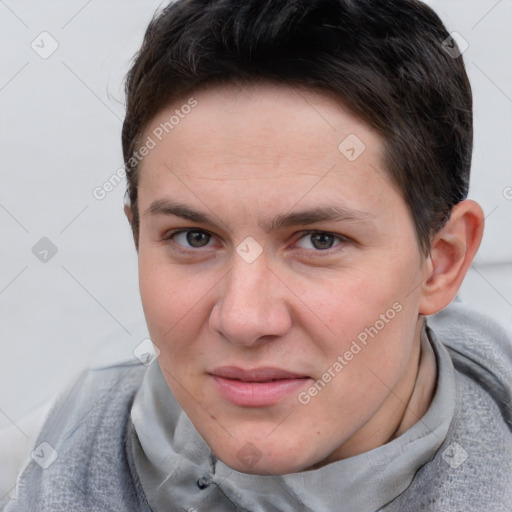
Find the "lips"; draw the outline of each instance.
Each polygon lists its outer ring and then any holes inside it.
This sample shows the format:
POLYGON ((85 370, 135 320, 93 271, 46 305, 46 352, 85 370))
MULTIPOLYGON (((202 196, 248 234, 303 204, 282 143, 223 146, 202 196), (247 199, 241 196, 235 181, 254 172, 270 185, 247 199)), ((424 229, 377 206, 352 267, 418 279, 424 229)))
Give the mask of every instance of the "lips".
POLYGON ((251 369, 243 369, 232 366, 218 367, 210 372, 216 387, 222 397, 235 405, 246 407, 262 407, 276 404, 303 387, 310 377, 278 368, 266 367, 251 369))
POLYGON ((211 373, 215 376, 247 382, 267 382, 277 380, 304 378, 307 376, 296 373, 289 372, 280 368, 265 367, 248 370, 244 370, 240 368, 231 366, 216 368, 211 373))

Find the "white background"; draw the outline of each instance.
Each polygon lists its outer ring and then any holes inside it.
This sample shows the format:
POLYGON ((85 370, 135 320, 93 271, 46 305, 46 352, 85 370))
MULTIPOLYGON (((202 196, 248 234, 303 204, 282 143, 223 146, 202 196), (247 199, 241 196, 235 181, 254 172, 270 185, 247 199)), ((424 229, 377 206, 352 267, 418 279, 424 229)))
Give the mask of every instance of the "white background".
MULTIPOLYGON (((70 1, 0 0, 0 234, 0 318, 1 334, 0 381, 0 427, 14 427, 20 418, 56 395, 82 369, 99 361, 132 356, 133 349, 147 336, 138 292, 136 256, 128 224, 122 213, 124 182, 102 200, 94 199, 92 191, 110 178, 122 165, 120 134, 124 111, 122 82, 131 58, 140 45, 145 28, 159 2, 152 0, 74 0, 70 1), (59 251, 44 264, 31 251, 41 237, 48 237, 59 251), (41 33, 46 30, 59 46, 49 58, 42 58, 30 47, 33 41, 41 47, 41 33)), ((464 55, 475 97, 475 152, 470 197, 480 202, 487 216, 486 232, 481 250, 460 293, 461 298, 512 327, 512 200, 503 192, 512 186, 512 0, 439 0, 431 3, 451 31, 458 31, 470 45, 464 55)), ((51 40, 45 39, 44 48, 50 48, 51 40)))

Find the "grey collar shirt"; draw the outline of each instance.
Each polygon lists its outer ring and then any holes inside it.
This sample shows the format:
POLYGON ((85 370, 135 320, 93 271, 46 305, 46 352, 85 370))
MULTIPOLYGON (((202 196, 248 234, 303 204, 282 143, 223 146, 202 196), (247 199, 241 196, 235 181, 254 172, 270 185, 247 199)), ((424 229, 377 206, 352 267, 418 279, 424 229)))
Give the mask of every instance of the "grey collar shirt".
POLYGON ((375 512, 400 495, 410 484, 419 468, 433 458, 446 437, 455 408, 455 385, 454 368, 446 348, 437 341, 427 327, 422 333, 422 344, 431 344, 436 357, 437 367, 437 387, 430 407, 424 416, 411 428, 394 440, 371 451, 312 470, 280 476, 263 476, 247 474, 235 471, 214 457, 210 450, 172 395, 157 363, 149 368, 135 399, 131 413, 136 438, 132 443, 135 466, 149 504, 153 512, 167 512, 170 503, 179 503, 186 511, 212 511, 245 510, 253 512, 278 512, 305 510, 324 512, 342 509, 353 512, 375 512))

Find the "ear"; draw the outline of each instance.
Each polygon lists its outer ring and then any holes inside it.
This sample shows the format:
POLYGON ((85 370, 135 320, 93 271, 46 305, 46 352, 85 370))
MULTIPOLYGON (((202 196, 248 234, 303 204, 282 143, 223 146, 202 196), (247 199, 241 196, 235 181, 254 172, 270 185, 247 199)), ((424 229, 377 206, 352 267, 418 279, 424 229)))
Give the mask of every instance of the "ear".
POLYGON ((124 212, 127 218, 130 225, 132 225, 133 219, 133 212, 131 206, 127 203, 125 203, 124 208, 124 212))
POLYGON ((421 286, 421 295, 419 303, 419 313, 425 315, 431 315, 446 307, 453 300, 478 249, 483 235, 484 223, 484 215, 480 206, 472 200, 464 200, 456 205, 452 210, 450 218, 440 232, 436 234, 432 241, 430 253, 425 262, 425 270, 427 277, 421 286))
POLYGON ((130 225, 136 249, 138 253, 138 244, 139 228, 137 219, 136 214, 137 216, 137 210, 135 205, 135 213, 129 203, 130 202, 125 202, 124 207, 124 212, 127 218, 130 225))

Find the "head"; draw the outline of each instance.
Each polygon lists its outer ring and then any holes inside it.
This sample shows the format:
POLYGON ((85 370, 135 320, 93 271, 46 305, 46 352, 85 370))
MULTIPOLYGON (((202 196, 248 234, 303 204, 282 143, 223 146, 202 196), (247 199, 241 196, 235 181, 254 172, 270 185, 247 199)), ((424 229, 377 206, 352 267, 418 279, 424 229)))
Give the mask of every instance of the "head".
POLYGON ((159 364, 172 392, 218 458, 237 470, 267 474, 299 471, 356 454, 386 442, 397 427, 415 379, 423 317, 441 310, 453 299, 481 240, 483 217, 477 203, 467 200, 472 144, 471 91, 461 58, 453 59, 441 44, 449 35, 434 11, 418 1, 220 1, 204 2, 177 0, 153 18, 127 80, 127 112, 123 130, 123 149, 128 179, 128 215, 138 250, 141 296, 151 338, 160 351, 159 364))

